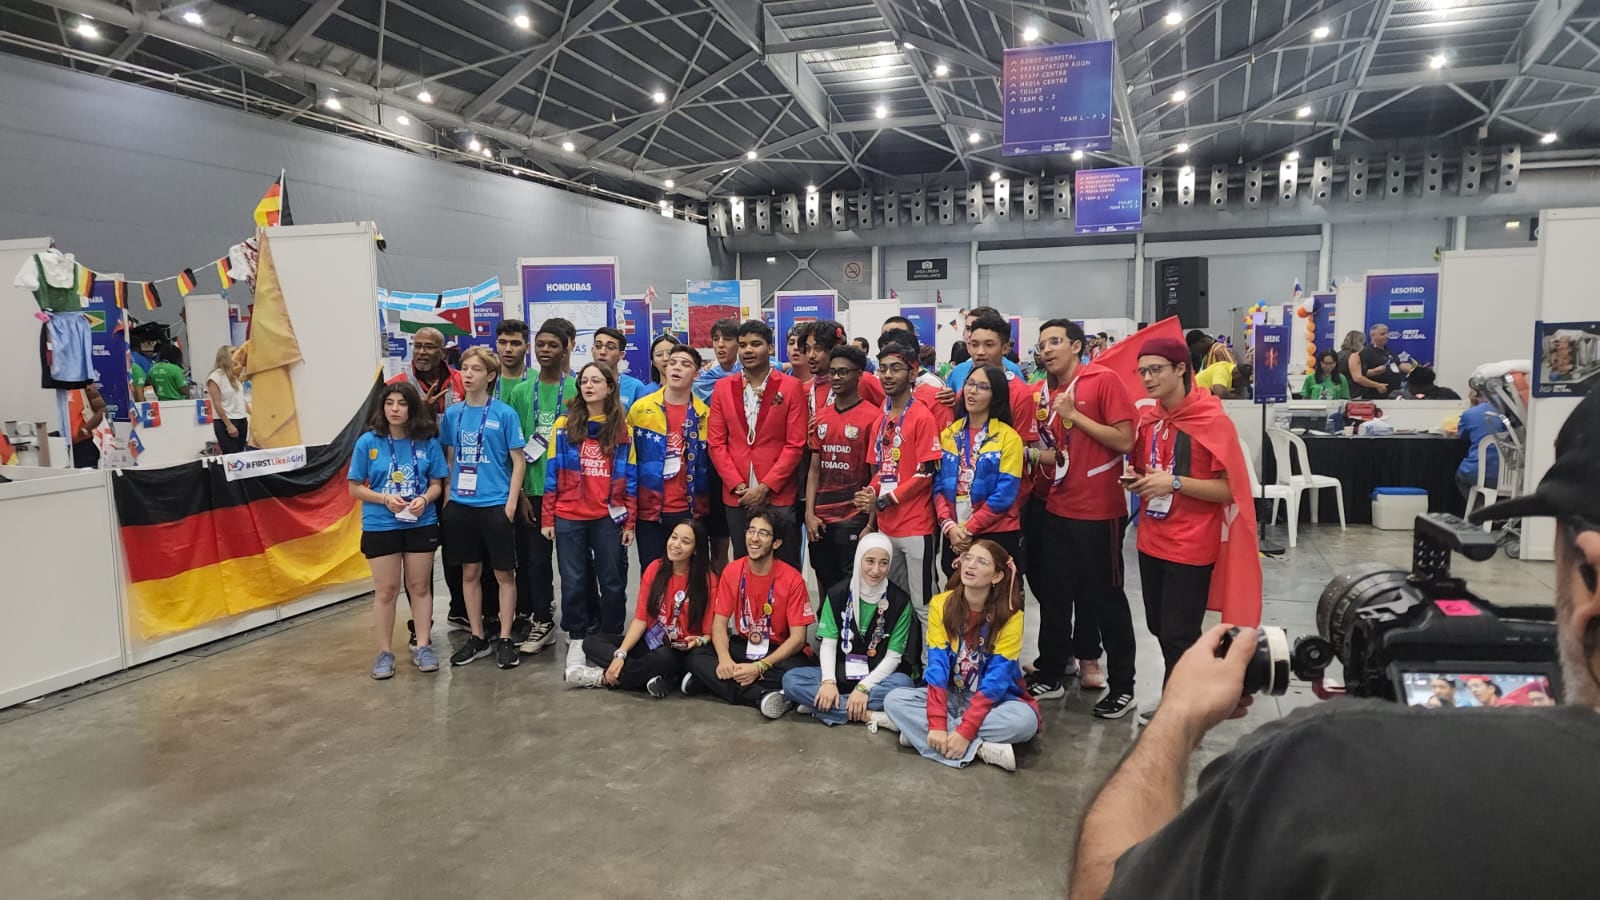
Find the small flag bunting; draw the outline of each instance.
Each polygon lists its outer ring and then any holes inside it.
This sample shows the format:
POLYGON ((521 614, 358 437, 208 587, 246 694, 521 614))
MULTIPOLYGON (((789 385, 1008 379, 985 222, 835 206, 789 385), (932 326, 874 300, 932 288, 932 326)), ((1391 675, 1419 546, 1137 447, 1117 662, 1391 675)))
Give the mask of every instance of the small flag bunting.
POLYGON ((87 297, 92 294, 97 282, 97 276, 95 272, 80 264, 77 268, 76 290, 80 296, 87 297))
POLYGON ((144 450, 144 446, 138 434, 137 429, 131 432, 127 442, 127 447, 132 459, 136 461, 144 450))
POLYGON ((118 309, 127 309, 126 282, 119 280, 114 282, 114 296, 115 304, 118 309))
POLYGON ((223 290, 226 291, 232 287, 233 281, 229 273, 229 263, 226 257, 215 261, 215 269, 223 290))
POLYGON ((161 307, 162 303, 158 292, 153 282, 141 282, 143 300, 146 310, 154 310, 161 307))
POLYGON ((196 407, 196 422, 200 425, 205 425, 212 424, 213 418, 209 399, 200 399, 195 401, 196 407))
POLYGON ((180 296, 186 298, 195 288, 197 281, 193 270, 185 268, 177 277, 177 283, 180 296))

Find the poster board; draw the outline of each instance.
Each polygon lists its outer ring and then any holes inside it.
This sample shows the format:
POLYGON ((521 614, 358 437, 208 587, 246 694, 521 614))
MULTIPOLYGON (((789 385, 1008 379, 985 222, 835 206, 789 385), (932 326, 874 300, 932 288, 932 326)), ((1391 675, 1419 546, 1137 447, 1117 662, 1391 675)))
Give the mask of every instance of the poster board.
POLYGON ((1439 269, 1368 272, 1366 279, 1366 331, 1381 322, 1390 327, 1388 349, 1403 361, 1432 366, 1436 360, 1437 350, 1436 344, 1439 298, 1439 269))
POLYGON ((774 296, 775 317, 768 322, 773 329, 778 358, 781 363, 788 363, 787 334, 797 323, 836 319, 838 294, 833 291, 777 291, 774 296))
POLYGON ((620 279, 616 257, 579 257, 575 258, 518 258, 522 300, 527 320, 541 322, 552 317, 566 318, 574 324, 577 334, 571 358, 571 367, 575 370, 592 360, 590 349, 595 332, 601 327, 615 326, 613 303, 619 298, 620 279))

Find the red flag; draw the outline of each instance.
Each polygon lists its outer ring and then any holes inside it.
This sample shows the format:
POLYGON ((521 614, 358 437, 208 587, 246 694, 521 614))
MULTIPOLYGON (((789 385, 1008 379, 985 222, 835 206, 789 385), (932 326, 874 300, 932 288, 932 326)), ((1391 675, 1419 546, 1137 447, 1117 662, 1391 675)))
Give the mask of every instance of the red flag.
POLYGON ((1140 330, 1118 342, 1095 358, 1096 363, 1114 371, 1122 378, 1129 397, 1141 408, 1151 405, 1156 401, 1151 399, 1136 371, 1138 352, 1146 340, 1157 337, 1168 337, 1184 343, 1184 333, 1177 317, 1169 317, 1140 330))
POLYGON ((470 305, 458 308, 437 310, 436 314, 466 334, 473 334, 473 321, 472 310, 470 305))

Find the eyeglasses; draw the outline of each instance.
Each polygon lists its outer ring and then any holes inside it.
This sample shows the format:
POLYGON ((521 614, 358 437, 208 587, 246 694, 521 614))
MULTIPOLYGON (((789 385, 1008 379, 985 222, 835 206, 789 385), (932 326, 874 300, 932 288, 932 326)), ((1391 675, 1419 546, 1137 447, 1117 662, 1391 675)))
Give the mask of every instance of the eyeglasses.
POLYGON ((747 528, 745 533, 747 537, 755 537, 763 539, 770 539, 774 537, 774 533, 767 529, 763 529, 752 526, 747 528))
POLYGON ((892 374, 907 373, 911 371, 909 367, 900 363, 881 363, 879 367, 880 374, 892 374))
POLYGON ((1161 364, 1145 367, 1141 367, 1136 370, 1138 375, 1143 378, 1153 377, 1157 376, 1166 370, 1176 368, 1171 364, 1161 364))
POLYGON ((827 370, 827 374, 831 377, 836 377, 843 378, 848 377, 861 371, 853 367, 834 367, 827 370))
POLYGON ((595 341, 592 345, 592 349, 616 350, 620 350, 621 346, 613 342, 601 341, 595 341))
POLYGON ((972 380, 968 380, 964 386, 964 389, 970 389, 980 393, 993 391, 993 386, 985 381, 972 380))
POLYGON ((992 568, 996 565, 993 560, 987 556, 983 555, 975 554, 969 552, 961 555, 957 561, 964 565, 969 563, 986 567, 992 568))
POLYGON ((1042 339, 1036 344, 1036 349, 1042 352, 1049 349, 1054 349, 1065 345, 1067 342, 1065 338, 1057 337, 1046 339, 1042 339))

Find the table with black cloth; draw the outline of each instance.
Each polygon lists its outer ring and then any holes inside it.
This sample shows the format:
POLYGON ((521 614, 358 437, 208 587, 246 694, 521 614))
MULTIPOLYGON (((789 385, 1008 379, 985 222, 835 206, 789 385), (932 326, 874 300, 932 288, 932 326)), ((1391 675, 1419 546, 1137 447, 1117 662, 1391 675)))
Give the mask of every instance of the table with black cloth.
MULTIPOLYGON (((1468 449, 1467 440, 1430 434, 1399 434, 1379 436, 1303 435, 1312 473, 1339 478, 1343 489, 1347 524, 1370 524, 1372 520, 1372 490, 1381 487, 1411 487, 1427 489, 1430 512, 1464 513, 1465 501, 1456 485, 1455 474, 1468 449)), ((1319 505, 1320 522, 1337 524, 1337 508, 1331 496, 1324 496, 1319 505)), ((1277 477, 1275 456, 1268 445, 1264 454, 1263 476, 1266 484, 1275 483, 1277 477)), ((1302 525, 1310 523, 1309 490, 1304 494, 1299 520, 1302 525)))

